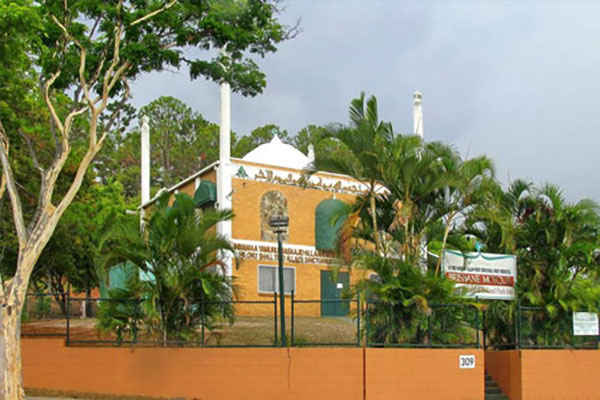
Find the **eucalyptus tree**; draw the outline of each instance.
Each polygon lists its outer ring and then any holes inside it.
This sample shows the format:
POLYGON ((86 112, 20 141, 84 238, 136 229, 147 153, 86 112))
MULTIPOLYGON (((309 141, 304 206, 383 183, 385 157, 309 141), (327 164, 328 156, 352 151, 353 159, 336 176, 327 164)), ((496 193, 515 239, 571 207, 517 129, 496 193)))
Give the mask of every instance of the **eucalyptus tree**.
POLYGON ((14 276, 3 277, 0 287, 0 398, 23 399, 19 334, 19 320, 31 274, 37 260, 53 233, 60 219, 77 194, 89 166, 102 147, 118 115, 119 106, 129 101, 129 82, 146 72, 187 65, 192 78, 205 77, 217 82, 228 81, 233 90, 246 95, 256 95, 265 87, 265 77, 247 53, 263 56, 275 50, 278 43, 293 35, 294 29, 282 25, 277 20, 277 1, 230 1, 219 2, 195 0, 138 1, 134 2, 75 0, 70 2, 54 0, 42 1, 16 0, 0 3, 0 17, 4 34, 0 36, 0 61, 3 66, 1 87, 8 85, 18 87, 18 93, 24 101, 17 104, 7 97, 11 91, 2 91, 2 116, 0 122, 0 163, 2 170, 0 197, 8 193, 19 250, 14 276), (22 124, 26 104, 41 99, 49 120, 44 127, 45 147, 53 149, 54 156, 45 164, 34 156, 35 146, 30 146, 31 160, 39 174, 40 182, 32 218, 27 218, 23 211, 22 191, 15 177, 11 141, 22 124), (68 160, 74 157, 76 161, 72 178, 66 178, 63 173, 68 160), (182 51, 189 46, 212 52, 197 52, 198 58, 191 58, 182 51), (73 135, 77 127, 81 127, 83 141, 77 143, 73 135), (62 180, 65 188, 62 192, 55 189, 62 180), (17 76, 28 78, 22 86, 17 76), (118 106, 109 110, 111 102, 118 106))

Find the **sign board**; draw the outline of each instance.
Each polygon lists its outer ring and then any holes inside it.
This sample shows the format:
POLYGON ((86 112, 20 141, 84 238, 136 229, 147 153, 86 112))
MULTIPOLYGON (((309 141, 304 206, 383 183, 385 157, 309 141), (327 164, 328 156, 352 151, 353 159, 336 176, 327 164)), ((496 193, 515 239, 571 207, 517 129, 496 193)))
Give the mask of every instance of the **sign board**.
POLYGON ((513 300, 515 295, 515 286, 517 278, 516 259, 515 255, 509 255, 482 253, 463 253, 451 250, 445 250, 442 257, 442 269, 446 277, 455 282, 457 288, 461 288, 464 292, 465 297, 485 299, 513 300))
POLYGON ((471 369, 475 368, 475 362, 476 360, 474 355, 459 355, 459 368, 462 369, 471 369))
POLYGON ((599 328, 598 315, 594 313, 582 312, 573 312, 573 334, 576 336, 599 336, 599 328))

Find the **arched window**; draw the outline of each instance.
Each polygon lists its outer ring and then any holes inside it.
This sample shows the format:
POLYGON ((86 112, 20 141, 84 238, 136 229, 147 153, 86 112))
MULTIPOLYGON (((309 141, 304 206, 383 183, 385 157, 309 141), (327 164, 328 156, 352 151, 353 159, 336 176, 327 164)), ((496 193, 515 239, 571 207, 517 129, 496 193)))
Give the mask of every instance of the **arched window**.
POLYGON ((201 181, 195 191, 194 196, 194 200, 196 208, 202 208, 208 205, 213 205, 216 201, 216 195, 217 193, 216 186, 214 183, 207 181, 201 181))
MULTIPOLYGON (((280 216, 283 217, 288 217, 287 200, 281 192, 277 191, 268 191, 261 197, 261 241, 277 241, 277 235, 270 226, 270 221, 272 217, 280 216)), ((287 241, 289 237, 289 228, 282 236, 283 241, 287 241)))
POLYGON ((341 218, 340 214, 341 210, 345 207, 345 203, 339 200, 333 199, 328 199, 321 202, 317 207, 315 213, 315 246, 317 250, 331 250, 335 249, 336 242, 339 230, 345 219, 345 216, 341 218))

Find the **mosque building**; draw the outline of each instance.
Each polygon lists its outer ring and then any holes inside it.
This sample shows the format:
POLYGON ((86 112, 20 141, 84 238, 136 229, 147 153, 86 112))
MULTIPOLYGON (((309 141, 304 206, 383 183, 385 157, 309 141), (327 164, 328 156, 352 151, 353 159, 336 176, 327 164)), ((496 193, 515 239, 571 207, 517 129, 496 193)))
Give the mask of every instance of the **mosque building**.
MULTIPOLYGON (((198 208, 232 209, 235 215, 232 220, 220 222, 216 230, 233 242, 237 255, 237 261, 232 257, 226 259, 226 274, 234 279, 239 300, 272 300, 278 285, 278 258, 277 237, 270 225, 271 218, 277 216, 289 217, 289 226, 283 236, 284 276, 284 290, 287 297, 293 292, 296 300, 325 300, 340 299, 342 292, 354 282, 365 277, 363 271, 341 269, 336 275, 331 273, 332 267, 340 267, 335 255, 335 246, 341 219, 334 223, 336 213, 347 203, 352 203, 356 197, 366 191, 366 185, 349 176, 326 172, 316 172, 307 178, 306 169, 314 160, 314 153, 311 147, 308 156, 274 136, 269 143, 262 144, 241 158, 230 157, 229 99, 228 86, 221 88, 220 156, 219 160, 167 189, 171 193, 185 193, 193 197, 198 208)), ((148 125, 144 122, 142 129, 142 208, 150 207, 157 198, 149 199, 149 152, 148 125)), ((348 314, 348 307, 340 303, 315 303, 296 308, 295 312, 300 315, 342 316, 348 314)), ((273 306, 266 304, 250 304, 236 309, 238 313, 259 315, 273 313, 273 306)), ((414 97, 415 134, 422 135, 421 93, 417 92, 414 97)))

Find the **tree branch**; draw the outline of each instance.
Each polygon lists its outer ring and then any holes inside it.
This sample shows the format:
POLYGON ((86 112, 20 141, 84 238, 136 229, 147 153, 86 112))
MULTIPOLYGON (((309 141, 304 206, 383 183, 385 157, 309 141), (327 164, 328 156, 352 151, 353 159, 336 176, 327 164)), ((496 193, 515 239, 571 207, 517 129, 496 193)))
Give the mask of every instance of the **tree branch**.
POLYGON ((64 127, 58 115, 50 98, 50 89, 53 84, 60 75, 61 71, 59 69, 56 73, 52 74, 52 76, 48 79, 44 85, 44 98, 50 112, 53 121, 56 127, 63 136, 64 134, 64 127))
POLYGON ((32 144, 31 139, 28 135, 23 132, 19 127, 18 132, 23 139, 25 140, 29 153, 35 168, 39 171, 42 172, 44 170, 40 163, 32 144))
POLYGON ((133 26, 142 22, 170 8, 178 2, 177 0, 172 0, 172 1, 164 5, 160 8, 141 17, 131 23, 130 26, 133 26))
POLYGON ((54 142, 55 148, 55 152, 59 145, 59 143, 58 138, 56 134, 56 128, 55 123, 53 118, 50 118, 50 131, 54 142))
POLYGON ((96 30, 103 16, 103 13, 101 13, 96 19, 88 36, 88 40, 90 40, 91 41, 96 30))
MULTIPOLYGON (((115 40, 114 45, 113 58, 111 63, 109 67, 104 76, 103 88, 102 93, 102 97, 104 108, 108 100, 110 89, 110 82, 112 82, 117 75, 113 75, 113 73, 120 61, 120 46, 122 31, 122 27, 118 25, 115 29, 114 40, 115 40)), ((103 110, 99 111, 102 112, 103 110)))
POLYGON ((125 88, 125 92, 116 107, 103 130, 102 136, 99 142, 103 142, 108 132, 111 130, 112 126, 118 117, 122 108, 126 103, 129 98, 130 88, 125 79, 121 79, 125 88))
POLYGON ((0 200, 2 199, 6 190, 6 179, 4 174, 2 173, 1 172, 0 181, 0 200))
POLYGON ((55 23, 64 33, 66 39, 70 40, 79 48, 80 52, 80 65, 78 71, 79 75, 80 85, 79 89, 83 90, 85 99, 88 103, 89 108, 93 111, 95 110, 94 104, 89 93, 89 88, 86 82, 85 73, 86 60, 87 54, 86 49, 82 46, 80 42, 70 35, 66 27, 53 15, 51 15, 51 18, 55 23))
POLYGON ((54 214, 54 218, 60 219, 60 218, 66 209, 72 202, 82 184, 85 175, 89 166, 102 145, 97 145, 95 146, 90 146, 88 150, 79 165, 75 176, 67 192, 62 199, 56 209, 56 213, 54 214))
POLYGON ((62 140, 60 144, 56 149, 55 156, 49 168, 43 172, 40 186, 38 207, 34 217, 31 222, 30 229, 36 225, 39 218, 51 203, 56 181, 57 181, 70 153, 69 133, 71 129, 73 119, 88 110, 88 105, 73 111, 65 118, 65 123, 63 129, 62 140))
POLYGON ((20 249, 24 248, 27 240, 27 234, 23 217, 22 207, 19 195, 15 183, 14 175, 10 164, 9 155, 9 141, 5 130, 1 121, 0 122, 0 162, 2 166, 6 189, 8 191, 11 202, 13 213, 13 220, 16 231, 20 249))

